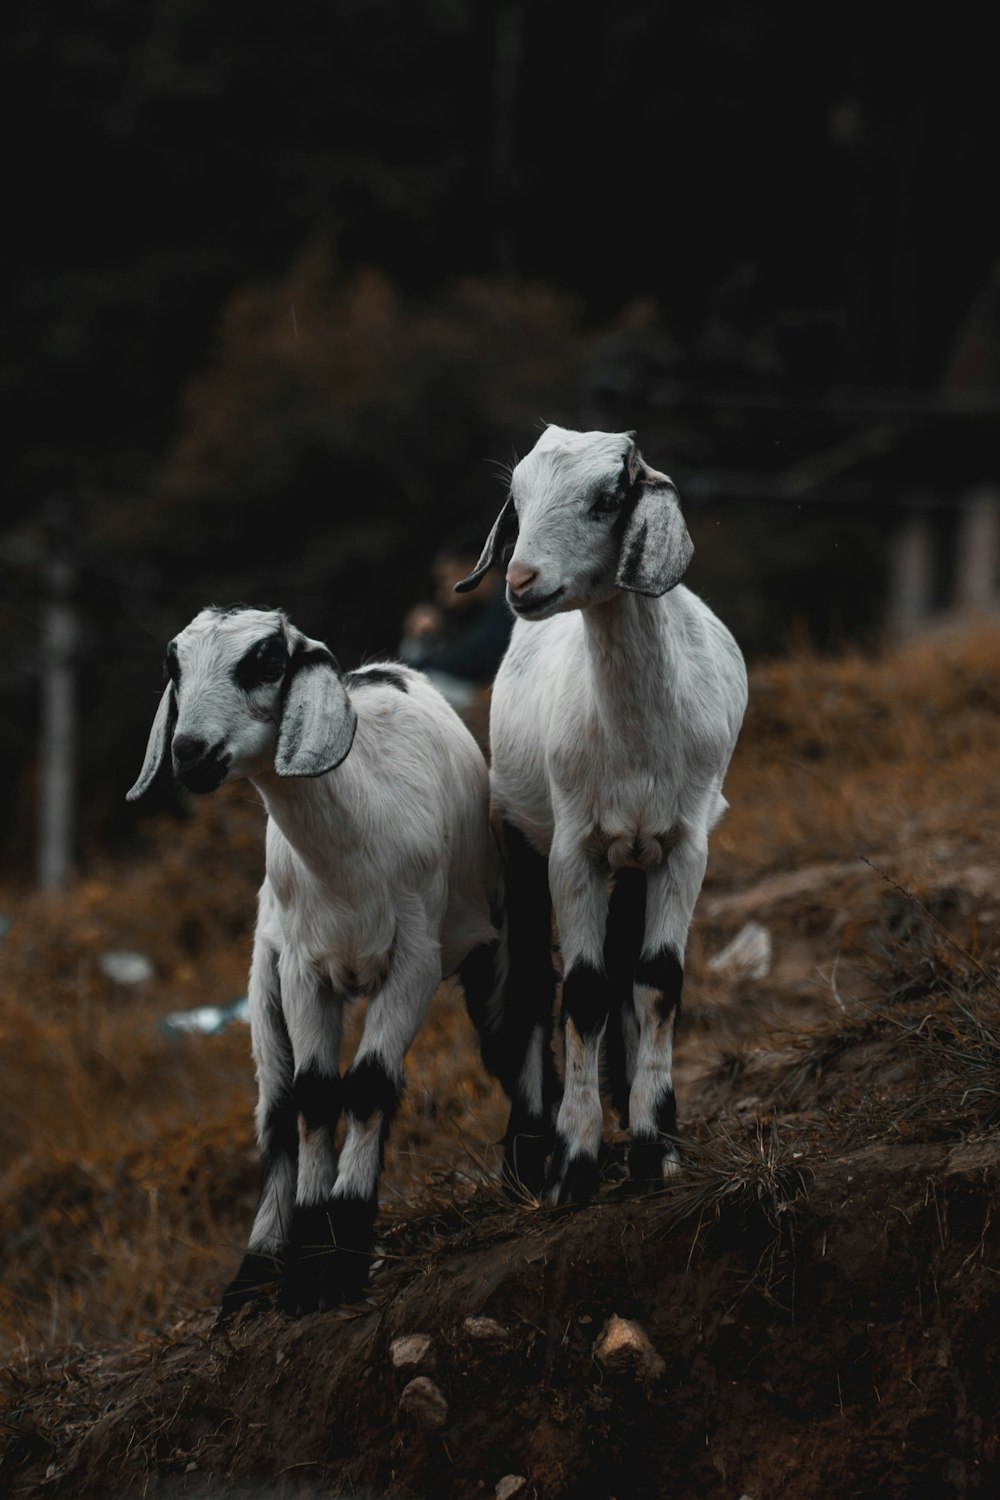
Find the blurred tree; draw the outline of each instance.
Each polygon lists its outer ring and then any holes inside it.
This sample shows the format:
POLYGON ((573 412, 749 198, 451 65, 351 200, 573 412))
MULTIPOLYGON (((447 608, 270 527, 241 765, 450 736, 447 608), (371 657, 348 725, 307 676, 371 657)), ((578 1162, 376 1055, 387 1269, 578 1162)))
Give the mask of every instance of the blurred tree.
POLYGON ((352 657, 389 649, 438 542, 473 510, 491 511, 497 490, 486 461, 529 441, 539 421, 640 428, 650 449, 668 458, 692 505, 714 505, 730 550, 704 542, 697 565, 706 584, 725 579, 752 650, 774 649, 801 608, 821 641, 837 614, 859 631, 877 617, 883 501, 915 484, 950 501, 960 487, 995 478, 996 417, 969 385, 941 411, 941 369, 970 368, 957 333, 997 256, 990 194, 997 144, 990 52, 978 23, 855 6, 787 14, 730 1, 699 10, 643 0, 411 0, 240 0, 78 0, 44 6, 9 0, 0 52, 10 131, 0 406, 11 441, 1 455, 0 618, 18 665, 0 673, 8 844, 23 862, 36 789, 37 648, 42 600, 37 511, 50 494, 75 496, 79 510, 80 692, 91 707, 83 746, 81 848, 129 828, 117 796, 125 750, 143 735, 150 657, 208 596, 265 590, 352 657), (849 531, 865 577, 852 603, 837 555, 849 531))

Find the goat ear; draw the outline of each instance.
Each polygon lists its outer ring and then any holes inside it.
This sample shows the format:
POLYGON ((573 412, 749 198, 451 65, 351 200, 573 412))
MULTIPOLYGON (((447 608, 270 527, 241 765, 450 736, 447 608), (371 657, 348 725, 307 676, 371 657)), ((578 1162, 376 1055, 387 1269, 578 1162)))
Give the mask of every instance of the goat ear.
POLYGON ((335 768, 345 759, 352 746, 357 724, 357 718, 335 658, 324 644, 302 637, 293 651, 285 679, 285 689, 274 764, 276 773, 282 777, 315 777, 335 768))
POLYGON ((681 510, 677 491, 667 476, 650 469, 640 461, 638 496, 625 527, 615 582, 619 588, 657 598, 676 586, 689 566, 694 550, 681 510))
POLYGON ((170 747, 177 718, 176 694, 173 682, 168 682, 161 696, 149 735, 143 766, 138 778, 126 795, 126 801, 136 802, 147 793, 156 777, 169 759, 170 747))
POLYGON ((495 522, 488 536, 478 562, 472 573, 454 585, 455 592, 466 592, 476 588, 484 575, 494 563, 506 544, 517 537, 518 523, 516 509, 512 498, 508 497, 495 522))

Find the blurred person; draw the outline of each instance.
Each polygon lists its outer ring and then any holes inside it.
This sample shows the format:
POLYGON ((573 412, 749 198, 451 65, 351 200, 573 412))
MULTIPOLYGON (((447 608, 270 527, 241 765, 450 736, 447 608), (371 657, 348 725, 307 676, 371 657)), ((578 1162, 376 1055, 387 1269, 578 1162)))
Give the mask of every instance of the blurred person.
POLYGON ((464 716, 479 702, 492 681, 509 639, 513 618, 506 602, 503 575, 498 569, 486 574, 478 591, 456 595, 453 585, 474 570, 481 551, 481 538, 478 529, 474 537, 471 533, 454 536, 437 550, 430 565, 434 582, 433 599, 416 603, 403 618, 399 655, 404 662, 425 672, 455 709, 464 716))

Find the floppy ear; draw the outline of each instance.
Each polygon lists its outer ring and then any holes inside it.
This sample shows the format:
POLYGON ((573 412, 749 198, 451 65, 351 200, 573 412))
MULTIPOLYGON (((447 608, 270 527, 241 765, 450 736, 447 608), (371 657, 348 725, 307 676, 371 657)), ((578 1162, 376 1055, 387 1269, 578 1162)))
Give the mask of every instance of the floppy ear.
POLYGON ((619 588, 654 597, 662 595, 677 585, 690 563, 694 549, 680 507, 677 491, 668 477, 642 464, 638 495, 624 531, 615 582, 619 588))
POLYGON ((513 499, 508 497, 489 534, 478 562, 472 573, 454 585, 455 592, 466 592, 475 588, 492 565, 507 543, 515 539, 518 531, 518 521, 513 499))
POLYGON ((138 778, 126 795, 126 800, 132 802, 139 800, 148 791, 156 777, 169 759, 170 747, 177 718, 176 695, 173 682, 168 682, 162 694, 150 731, 143 766, 138 778))
POLYGON ((274 764, 276 773, 282 777, 313 777, 321 775, 339 765, 350 751, 357 726, 357 719, 335 658, 325 645, 303 637, 292 655, 285 680, 285 689, 274 764))

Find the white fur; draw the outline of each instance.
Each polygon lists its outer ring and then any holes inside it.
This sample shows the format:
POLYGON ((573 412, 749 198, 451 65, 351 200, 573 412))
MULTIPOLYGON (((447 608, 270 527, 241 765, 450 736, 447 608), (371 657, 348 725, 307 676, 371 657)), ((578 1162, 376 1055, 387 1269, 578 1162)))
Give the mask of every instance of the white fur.
POLYGON ((206 746, 205 764, 219 768, 218 781, 205 771, 200 791, 242 776, 253 781, 267 810, 266 874, 260 893, 249 989, 249 1010, 258 1085, 257 1136, 272 1160, 249 1241, 251 1252, 279 1256, 287 1249, 294 1206, 324 1205, 343 1195, 372 1198, 379 1175, 381 1110, 360 1122, 348 1111, 339 1171, 329 1127, 309 1131, 300 1117, 296 1173, 270 1147, 268 1126, 303 1070, 337 1081, 344 1006, 357 995, 369 1002, 355 1065, 368 1059, 401 1090, 404 1059, 438 984, 475 948, 499 941, 493 918, 500 901, 500 856, 489 825, 487 768, 481 752, 457 714, 421 673, 395 663, 371 665, 399 676, 406 688, 366 679, 362 668, 349 688, 326 647, 301 635, 280 611, 222 610, 204 609, 170 646, 177 684, 168 684, 150 739, 146 765, 130 796, 138 798, 169 759, 182 780, 190 775, 181 750, 206 746), (241 687, 236 665, 264 641, 285 641, 288 669, 274 682, 241 687), (308 775, 281 775, 274 767, 281 760, 312 767, 308 775), (327 770, 324 761, 344 753, 343 761, 327 770))
MULTIPOLYGON (((602 969, 610 874, 626 866, 640 867, 647 876, 644 958, 669 947, 681 958, 705 870, 709 831, 724 810, 723 781, 745 710, 747 690, 744 660, 732 636, 702 600, 676 581, 692 550, 670 481, 643 463, 631 434, 577 433, 550 426, 512 473, 511 496, 517 515, 517 541, 510 559, 507 597, 517 619, 493 688, 491 719, 492 794, 495 810, 548 859, 549 881, 566 972, 579 960, 602 969), (635 532, 623 526, 629 507, 650 503, 644 563, 659 565, 670 554, 659 597, 628 590, 626 556, 635 532)), ((670 1086, 672 1024, 657 1026, 648 994, 636 985, 634 1016, 624 1016, 626 1060, 632 1090, 630 1125, 648 1130, 653 1090, 670 1086)), ((574 1037, 556 1129, 568 1158, 591 1149, 600 1124, 597 1049, 574 1037)), ((550 1196, 559 1201, 561 1182, 550 1183, 550 1196)))

